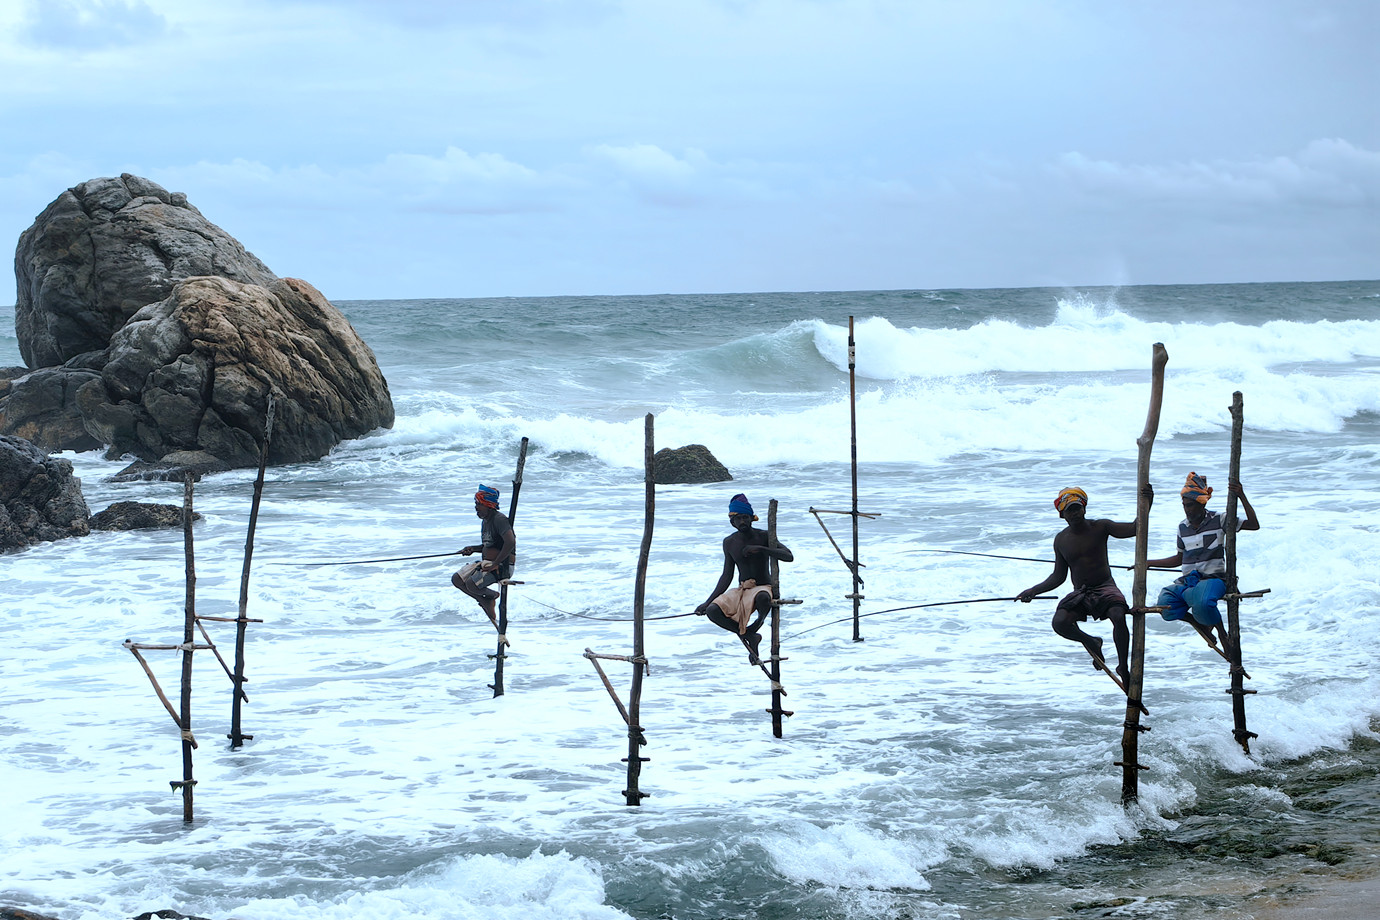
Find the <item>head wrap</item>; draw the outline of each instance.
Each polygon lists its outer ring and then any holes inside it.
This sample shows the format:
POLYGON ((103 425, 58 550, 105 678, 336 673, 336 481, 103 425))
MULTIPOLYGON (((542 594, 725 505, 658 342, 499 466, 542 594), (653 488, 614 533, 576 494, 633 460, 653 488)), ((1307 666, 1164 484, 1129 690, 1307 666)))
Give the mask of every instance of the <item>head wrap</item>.
POLYGON ((1200 475, 1195 472, 1190 472, 1181 491, 1181 497, 1185 500, 1192 500, 1204 505, 1208 503, 1213 491, 1212 487, 1207 486, 1206 477, 1200 475))
POLYGON ((475 503, 496 509, 499 507, 499 493, 498 489, 490 487, 480 484, 478 490, 475 494, 475 503))
POLYGON ((753 513, 753 509, 744 493, 739 493, 730 500, 729 507, 729 515, 731 516, 740 514, 751 515, 754 521, 758 520, 757 516, 753 513))
POLYGON ((1054 507, 1061 516, 1068 505, 1075 502, 1079 503, 1086 507, 1087 503, 1087 495, 1085 491, 1079 488, 1073 487, 1068 487, 1061 490, 1054 501, 1054 507))

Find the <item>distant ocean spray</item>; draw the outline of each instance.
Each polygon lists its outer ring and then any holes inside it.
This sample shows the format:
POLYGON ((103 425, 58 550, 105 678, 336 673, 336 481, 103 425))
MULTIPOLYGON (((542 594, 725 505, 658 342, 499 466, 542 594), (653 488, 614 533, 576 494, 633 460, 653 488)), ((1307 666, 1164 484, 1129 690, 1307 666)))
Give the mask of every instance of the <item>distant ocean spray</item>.
MULTIPOLYGON (((339 304, 378 356, 399 410, 396 428, 343 444, 324 460, 269 471, 250 593, 248 745, 227 751, 229 683, 210 657, 196 658, 197 822, 186 828, 167 781, 180 778, 178 734, 121 642, 180 638, 183 559, 180 532, 103 533, 0 557, 7 588, 0 603, 0 786, 0 901, 74 920, 122 917, 164 907, 211 918, 820 918, 1239 917, 1335 872, 1374 872, 1380 805, 1380 282, 1153 287, 347 302, 339 304), (860 525, 866 611, 1013 594, 1045 577, 1048 564, 937 553, 933 549, 1045 558, 1060 524, 1050 501, 1063 485, 1086 488, 1092 517, 1134 518, 1135 440, 1145 424, 1152 343, 1169 350, 1164 407, 1152 461, 1151 555, 1172 554, 1180 484, 1189 469, 1206 474, 1224 508, 1232 392, 1245 399, 1243 481, 1263 528, 1239 537, 1242 587, 1271 589, 1242 608, 1251 756, 1233 741, 1225 666, 1188 628, 1149 618, 1140 803, 1119 805, 1123 699, 1080 649, 1049 630, 1053 602, 943 605, 866 617, 853 643, 849 575, 807 508, 846 508, 849 496, 847 322, 855 316, 860 509, 882 515, 860 525), (806 602, 785 613, 787 719, 782 740, 770 736, 770 688, 733 637, 690 613, 715 584, 729 496, 741 490, 764 512, 777 498, 780 536, 796 555, 782 570, 783 592, 806 602), (703 443, 735 473, 730 484, 659 487, 646 605, 649 621, 642 807, 623 806, 627 731, 582 650, 626 654, 643 503, 643 415, 652 412, 658 447, 703 443), (492 699, 494 635, 483 615, 448 584, 457 558, 313 567, 296 563, 449 553, 477 539, 470 497, 479 482, 501 487, 506 508, 519 438, 532 439, 517 518, 523 586, 513 591, 506 695, 492 699)), ((253 472, 211 476, 196 487, 198 610, 235 612, 253 472)), ((180 485, 109 483, 120 462, 72 455, 93 512, 116 500, 181 502, 180 485)), ((0 317, 0 365, 20 363, 10 312, 0 317)), ((165 687, 176 687, 176 658, 154 659, 165 687)), ((1131 564, 1130 540, 1112 542, 1113 563, 1131 564)), ((829 523, 846 546, 847 517, 829 523)))

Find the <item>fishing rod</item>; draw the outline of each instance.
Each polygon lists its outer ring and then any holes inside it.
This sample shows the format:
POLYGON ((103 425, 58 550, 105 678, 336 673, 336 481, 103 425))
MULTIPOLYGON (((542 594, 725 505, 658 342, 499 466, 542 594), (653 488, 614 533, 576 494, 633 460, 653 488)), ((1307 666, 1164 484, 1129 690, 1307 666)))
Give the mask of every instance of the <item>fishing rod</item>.
MULTIPOLYGON (((900 611, 932 607, 1005 601, 1018 601, 1020 597, 996 597, 990 598, 971 599, 928 603, 891 608, 858 615, 862 617, 867 617, 900 611)), ((790 639, 827 626, 852 620, 852 616, 828 622, 790 635, 783 638, 790 639)), ((1057 595, 1045 595, 1030 598, 1030 600, 1040 600, 1057 599, 1057 595)))
MULTIPOLYGON (((1054 560, 1039 558, 992 554, 973 552, 932 549, 927 548, 919 550, 923 552, 954 554, 1022 561, 1039 562, 1054 565, 1054 560)), ((1163 571, 1167 572, 1180 571, 1176 568, 1158 567, 1146 567, 1150 571, 1163 571)), ((1109 565, 1110 568, 1130 571, 1135 569, 1135 566, 1115 565, 1109 565)))
POLYGON ((410 561, 424 559, 438 558, 462 554, 462 550, 453 552, 412 556, 357 560, 316 562, 270 562, 265 564, 274 565, 302 566, 306 567, 380 563, 398 561, 410 561))

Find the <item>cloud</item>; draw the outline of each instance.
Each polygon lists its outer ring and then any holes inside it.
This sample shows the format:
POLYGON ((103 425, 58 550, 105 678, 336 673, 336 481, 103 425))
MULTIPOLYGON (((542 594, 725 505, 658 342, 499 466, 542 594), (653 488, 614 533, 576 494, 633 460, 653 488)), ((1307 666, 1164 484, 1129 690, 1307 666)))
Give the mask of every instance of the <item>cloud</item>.
POLYGON ((140 44, 159 37, 168 31, 168 21, 142 0, 29 0, 21 33, 35 44, 53 49, 87 51, 140 44))
POLYGON ((1316 139, 1294 155, 1252 160, 1134 164, 1092 159, 1076 152, 1065 153, 1049 168, 1052 175, 1080 194, 1110 201, 1131 200, 1190 203, 1200 206, 1219 204, 1275 206, 1286 203, 1340 208, 1375 207, 1380 201, 1380 153, 1366 150, 1340 139, 1316 139))

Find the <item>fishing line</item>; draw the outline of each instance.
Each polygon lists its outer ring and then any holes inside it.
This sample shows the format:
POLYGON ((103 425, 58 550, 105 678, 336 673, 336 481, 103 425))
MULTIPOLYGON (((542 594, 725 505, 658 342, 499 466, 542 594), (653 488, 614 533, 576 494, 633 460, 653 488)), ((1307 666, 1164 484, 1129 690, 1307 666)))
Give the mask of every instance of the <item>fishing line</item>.
MULTIPOLYGON (((924 552, 954 554, 1022 561, 1039 562, 1054 565, 1054 560, 1040 558, 1003 555, 973 552, 932 549, 925 548, 918 551, 924 552)), ((1157 567, 1146 567, 1150 571, 1178 572, 1179 568, 1157 567)), ((1134 570, 1136 566, 1110 565, 1111 568, 1130 571, 1134 570)))
POLYGON ((358 560, 315 562, 292 562, 276 561, 264 563, 268 565, 311 566, 328 566, 362 564, 380 563, 398 561, 408 561, 424 559, 439 558, 462 554, 462 550, 453 552, 413 556, 358 560))
MULTIPOLYGON (((634 622, 634 618, 615 618, 599 617, 576 613, 560 609, 529 597, 523 600, 536 604, 564 615, 586 619, 607 622, 634 622)), ((692 612, 680 614, 659 616, 644 616, 643 620, 666 620, 697 615, 692 612)))
MULTIPOLYGON (((992 598, 971 599, 928 603, 891 608, 858 615, 860 618, 907 610, 943 606, 1004 601, 1017 601, 1019 597, 996 597, 992 598)), ((852 616, 832 621, 783 637, 783 640, 793 638, 830 625, 853 621, 852 616)), ((1032 597, 1031 600, 1038 600, 1057 599, 1057 595, 1032 597)))

